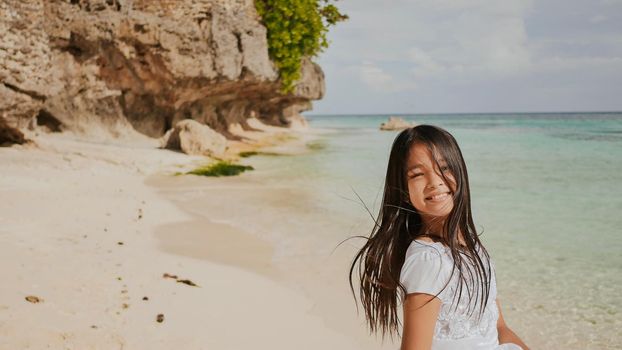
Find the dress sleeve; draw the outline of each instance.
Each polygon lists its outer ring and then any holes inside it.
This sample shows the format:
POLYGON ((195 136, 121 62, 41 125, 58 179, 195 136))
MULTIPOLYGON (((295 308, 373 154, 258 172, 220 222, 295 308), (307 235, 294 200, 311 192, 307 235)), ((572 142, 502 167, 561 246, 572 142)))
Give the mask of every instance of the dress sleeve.
POLYGON ((443 301, 442 294, 448 288, 443 289, 447 283, 451 274, 452 266, 450 261, 443 258, 440 251, 430 247, 427 247, 411 253, 406 256, 400 275, 400 282, 404 285, 407 294, 416 293, 423 293, 433 295, 437 295, 443 301))

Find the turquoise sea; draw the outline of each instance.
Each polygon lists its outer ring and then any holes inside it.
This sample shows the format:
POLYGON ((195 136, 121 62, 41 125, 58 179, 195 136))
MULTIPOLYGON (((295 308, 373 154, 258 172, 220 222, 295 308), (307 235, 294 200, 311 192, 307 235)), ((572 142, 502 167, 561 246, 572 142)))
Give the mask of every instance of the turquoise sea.
MULTIPOLYGON (((533 349, 622 349, 622 307, 622 113, 536 113, 528 114, 401 115, 415 123, 439 125, 452 133, 461 147, 469 172, 474 220, 483 241, 496 263, 499 295, 506 320, 533 349)), ((338 243, 349 236, 368 235, 373 223, 362 204, 367 206, 373 215, 377 214, 390 146, 397 132, 380 131, 379 126, 389 115, 346 115, 324 116, 306 115, 311 127, 321 131, 320 138, 311 145, 315 150, 302 156, 288 157, 259 156, 252 159, 257 181, 275 191, 270 203, 262 203, 260 212, 246 216, 238 222, 277 242, 275 264, 304 260, 311 248, 319 255, 330 254, 338 243), (284 219, 277 224, 261 220, 278 214, 284 219), (272 215, 261 215, 273 209, 272 215)), ((260 205, 250 199, 248 205, 260 205)))
MULTIPOLYGON (((554 339, 546 348, 560 347, 562 342, 573 348, 622 349, 620 331, 622 327, 622 257, 622 113, 554 113, 548 114, 513 114, 402 116, 419 124, 433 124, 447 129, 459 142, 469 171, 474 215, 477 226, 483 230, 483 239, 498 266, 500 300, 513 309, 508 312, 509 323, 516 317, 521 329, 534 327, 533 332, 552 333, 554 339)), ((379 199, 389 149, 396 132, 380 132, 377 127, 389 116, 310 116, 312 127, 337 129, 338 133, 327 136, 325 152, 301 161, 308 170, 313 171, 317 181, 330 183, 337 177, 341 185, 356 188, 367 203, 374 203, 373 214, 377 212, 376 194, 379 199)), ((342 195, 352 197, 347 190, 340 191, 342 195)))

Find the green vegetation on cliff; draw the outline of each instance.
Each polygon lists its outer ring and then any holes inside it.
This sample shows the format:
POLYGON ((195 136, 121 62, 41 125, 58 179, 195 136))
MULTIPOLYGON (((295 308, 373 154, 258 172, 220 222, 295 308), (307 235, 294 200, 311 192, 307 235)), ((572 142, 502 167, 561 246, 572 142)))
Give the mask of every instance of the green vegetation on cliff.
POLYGON ((341 13, 335 5, 331 4, 332 0, 255 0, 255 5, 264 25, 267 29, 267 37, 270 57, 277 67, 282 84, 282 92, 289 92, 293 90, 294 82, 300 78, 301 61, 303 57, 310 57, 315 56, 328 46, 326 35, 329 27, 349 17, 341 13))

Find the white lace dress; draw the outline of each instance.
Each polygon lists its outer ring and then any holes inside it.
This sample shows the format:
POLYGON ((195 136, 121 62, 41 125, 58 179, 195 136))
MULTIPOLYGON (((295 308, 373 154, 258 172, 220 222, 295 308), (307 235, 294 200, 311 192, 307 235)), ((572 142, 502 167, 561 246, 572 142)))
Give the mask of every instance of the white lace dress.
POLYGON ((464 286, 458 306, 453 304, 454 298, 458 292, 458 271, 451 276, 453 260, 450 249, 439 242, 430 243, 414 239, 406 251, 405 261, 400 274, 400 280, 408 293, 424 293, 438 296, 442 303, 438 319, 435 328, 432 346, 432 350, 523 350, 519 345, 507 343, 499 345, 496 325, 498 318, 498 311, 496 303, 497 292, 494 265, 491 260, 492 272, 491 285, 487 303, 483 314, 480 319, 479 303, 473 312, 473 303, 470 307, 469 313, 469 296, 464 286), (451 280, 445 289, 443 289, 450 276, 451 280))

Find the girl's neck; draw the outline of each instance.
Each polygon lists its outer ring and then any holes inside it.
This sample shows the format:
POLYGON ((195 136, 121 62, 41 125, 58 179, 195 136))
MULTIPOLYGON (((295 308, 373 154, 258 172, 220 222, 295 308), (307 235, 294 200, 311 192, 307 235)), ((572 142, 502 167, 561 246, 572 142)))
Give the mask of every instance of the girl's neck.
MULTIPOLYGON (((442 236, 442 227, 443 223, 440 223, 440 225, 432 226, 426 226, 422 227, 418 236, 427 237, 431 239, 436 242, 437 241, 448 241, 448 238, 442 236)), ((459 230, 458 236, 457 234, 458 243, 461 247, 466 245, 461 229, 457 229, 459 230)))
POLYGON ((442 240, 442 231, 444 223, 444 220, 439 220, 439 218, 431 218, 427 220, 424 219, 423 225, 419 233, 419 235, 430 237, 435 237, 442 240))

